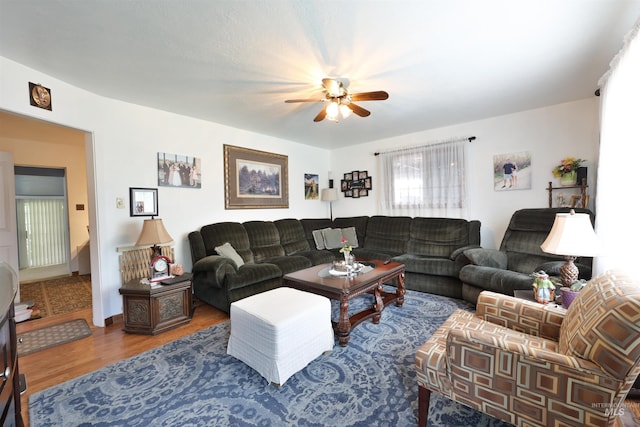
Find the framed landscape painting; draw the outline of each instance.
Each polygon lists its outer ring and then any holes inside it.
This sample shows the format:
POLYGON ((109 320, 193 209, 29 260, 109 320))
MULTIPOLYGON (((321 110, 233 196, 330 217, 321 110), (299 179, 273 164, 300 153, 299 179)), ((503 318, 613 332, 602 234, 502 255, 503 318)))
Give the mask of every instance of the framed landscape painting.
POLYGON ((288 208, 288 156, 224 144, 224 156, 225 209, 252 209, 275 208, 288 208))

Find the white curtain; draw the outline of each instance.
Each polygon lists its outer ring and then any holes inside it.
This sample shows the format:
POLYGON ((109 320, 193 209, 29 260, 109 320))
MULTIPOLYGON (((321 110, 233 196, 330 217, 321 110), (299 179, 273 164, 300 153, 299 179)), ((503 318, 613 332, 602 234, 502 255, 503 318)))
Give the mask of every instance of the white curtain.
POLYGON ((66 224, 65 201, 61 198, 39 198, 33 199, 19 198, 16 202, 18 214, 18 240, 20 269, 42 267, 67 263, 68 249, 66 224))
POLYGON ((640 143, 640 56, 639 21, 626 38, 624 46, 611 63, 610 71, 599 81, 601 100, 600 108, 601 134, 597 184, 596 215, 596 232, 603 244, 602 255, 597 257, 594 262, 594 275, 613 268, 628 269, 630 273, 637 274, 637 241, 639 236, 637 218, 640 207, 640 198, 635 190, 638 184, 638 170, 636 154, 640 143))
POLYGON ((437 217, 466 218, 467 212, 465 164, 467 139, 400 149, 379 154, 378 160, 381 173, 381 186, 380 211, 382 215, 401 215, 415 217, 437 217))

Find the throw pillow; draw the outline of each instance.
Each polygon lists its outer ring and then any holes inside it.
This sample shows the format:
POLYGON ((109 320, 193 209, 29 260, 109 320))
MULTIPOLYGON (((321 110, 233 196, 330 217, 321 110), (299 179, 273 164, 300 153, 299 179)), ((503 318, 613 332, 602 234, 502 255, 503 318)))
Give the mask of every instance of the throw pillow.
POLYGON ((324 229, 323 232, 323 236, 326 249, 334 249, 343 247, 342 240, 343 235, 341 229, 324 229))
POLYGON ((316 249, 321 250, 325 249, 325 244, 323 234, 324 229, 320 229, 318 230, 314 230, 313 229, 312 234, 316 247, 316 249))
POLYGON ((235 263, 238 268, 245 264, 242 258, 236 251, 228 241, 222 245, 214 248, 217 253, 221 256, 227 257, 231 259, 235 263))
POLYGON ((358 244, 357 235, 355 227, 347 227, 349 228, 344 228, 341 230, 342 234, 343 237, 347 239, 347 245, 349 245, 353 248, 357 248, 358 244))

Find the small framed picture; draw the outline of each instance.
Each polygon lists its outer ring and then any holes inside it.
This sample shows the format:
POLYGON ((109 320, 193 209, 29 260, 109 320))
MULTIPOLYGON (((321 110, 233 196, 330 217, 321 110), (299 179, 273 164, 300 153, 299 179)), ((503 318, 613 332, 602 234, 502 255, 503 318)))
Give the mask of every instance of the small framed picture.
POLYGON ((366 171, 360 171, 359 174, 359 179, 362 180, 367 178, 368 174, 368 172, 366 171))
POLYGON ((344 181, 351 181, 352 179, 352 173, 345 173, 344 176, 344 181))
POLYGON ((364 185, 366 189, 372 189, 372 184, 371 177, 366 177, 364 181, 364 185))
POLYGON ((158 216, 158 192, 157 188, 130 188, 130 216, 134 217, 139 216, 158 216))
POLYGON ((368 190, 366 189, 360 189, 359 192, 359 197, 367 197, 368 195, 368 190))
POLYGON ((352 171, 351 173, 352 177, 351 180, 358 180, 359 178, 359 171, 352 171))

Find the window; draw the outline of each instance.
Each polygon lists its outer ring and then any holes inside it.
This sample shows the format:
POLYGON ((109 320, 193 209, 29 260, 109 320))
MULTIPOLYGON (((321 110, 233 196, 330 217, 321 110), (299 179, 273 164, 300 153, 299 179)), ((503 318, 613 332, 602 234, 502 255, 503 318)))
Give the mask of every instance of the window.
POLYGON ((466 212, 465 157, 466 140, 398 150, 381 154, 380 158, 382 175, 382 213, 388 215, 435 216, 463 217, 466 212))

